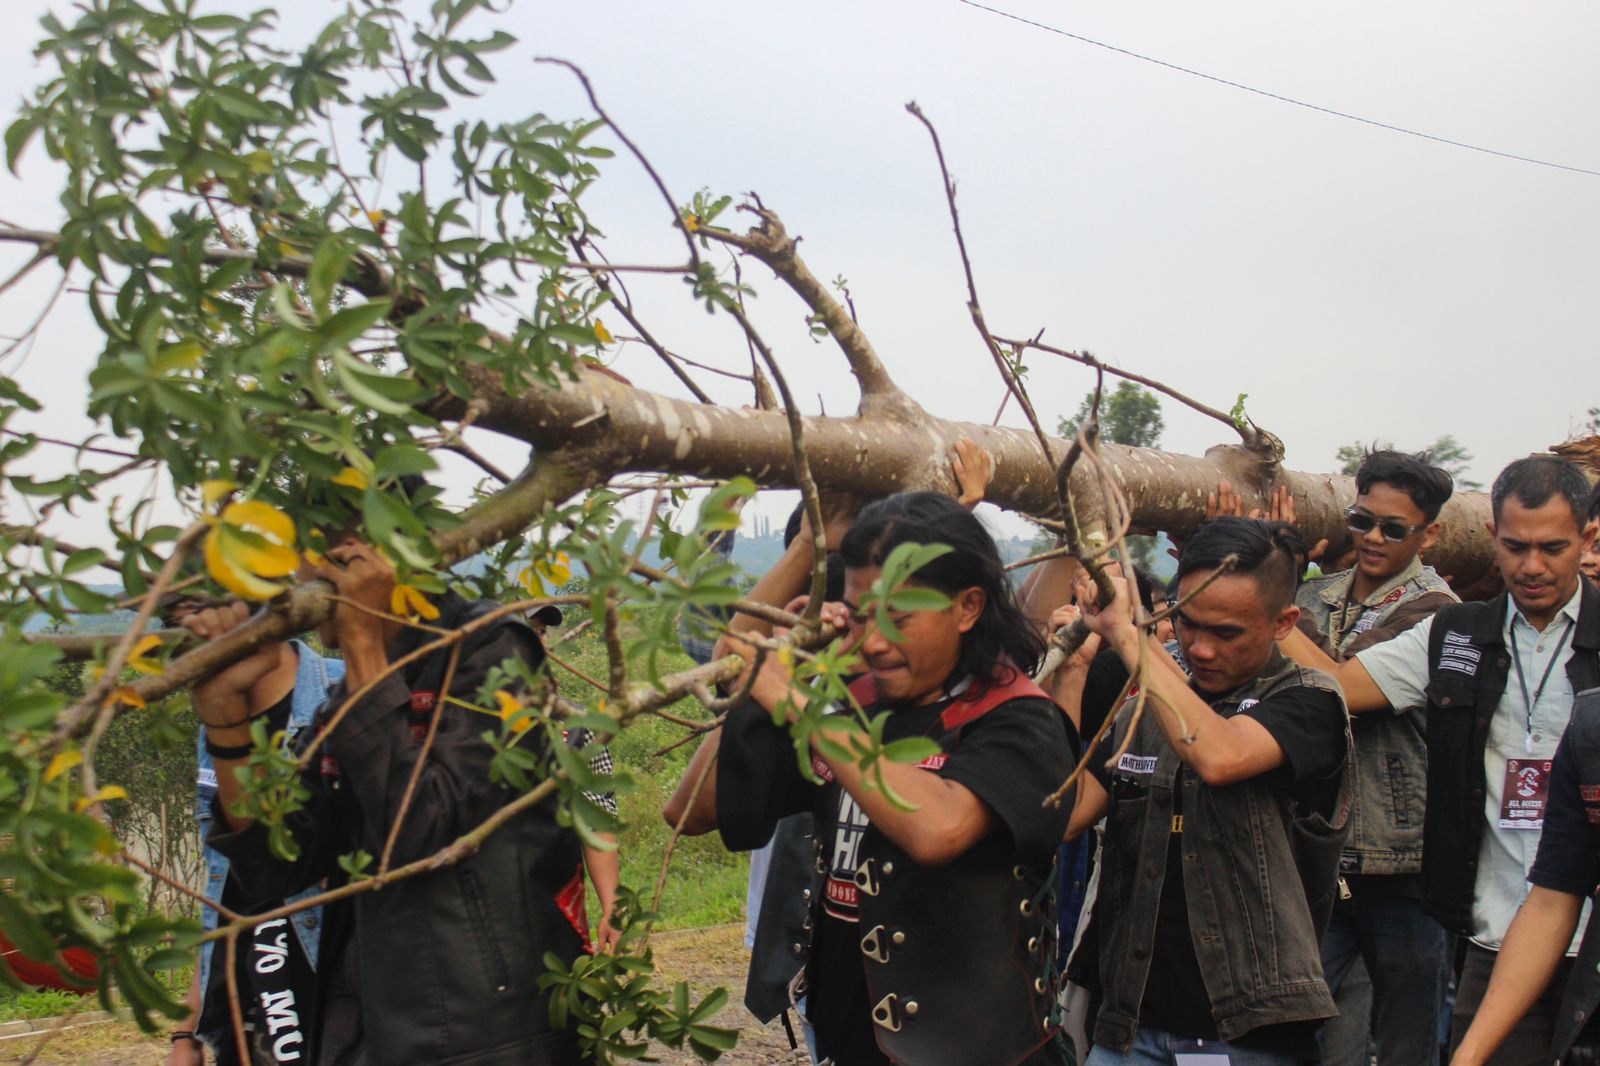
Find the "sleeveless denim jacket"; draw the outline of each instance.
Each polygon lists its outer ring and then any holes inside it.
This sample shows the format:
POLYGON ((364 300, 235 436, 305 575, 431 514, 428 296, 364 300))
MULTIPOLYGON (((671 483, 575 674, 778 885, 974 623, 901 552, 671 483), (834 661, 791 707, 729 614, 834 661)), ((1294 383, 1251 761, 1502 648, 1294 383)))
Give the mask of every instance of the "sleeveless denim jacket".
MULTIPOLYGON (((1154 946, 1175 791, 1181 790, 1184 826, 1185 891, 1190 925, 1219 1037, 1228 1041, 1263 1025, 1331 1017, 1337 1012, 1322 973, 1319 944, 1336 896, 1338 858, 1347 834, 1350 799, 1349 758, 1344 761, 1333 820, 1296 810, 1288 795, 1257 778, 1221 787, 1207 786, 1194 771, 1183 764, 1161 731, 1155 707, 1147 707, 1122 763, 1142 767, 1155 763, 1153 773, 1138 775, 1140 787, 1118 790, 1113 780, 1101 878, 1101 906, 1107 920, 1101 934, 1100 964, 1104 1001, 1095 1029, 1096 1042, 1124 1052, 1132 1046, 1154 946)), ((1219 714, 1231 718, 1245 699, 1263 699, 1290 687, 1300 686, 1340 693, 1330 676, 1292 663, 1275 650, 1256 681, 1210 704, 1219 714)), ((1129 728, 1124 717, 1115 728, 1113 745, 1120 745, 1129 728)))
MULTIPOLYGON (((1351 835, 1340 861, 1340 873, 1368 875, 1413 875, 1421 872, 1428 758, 1425 734, 1426 713, 1398 714, 1383 711, 1353 716, 1353 735, 1351 835)), ((1340 652, 1365 631, 1380 625, 1401 606, 1427 593, 1454 594, 1434 570, 1413 559, 1412 565, 1382 586, 1364 601, 1368 606, 1358 622, 1336 642, 1340 652)), ((1335 637, 1330 625, 1334 610, 1342 605, 1353 580, 1353 569, 1304 584, 1296 600, 1332 642, 1335 637)))

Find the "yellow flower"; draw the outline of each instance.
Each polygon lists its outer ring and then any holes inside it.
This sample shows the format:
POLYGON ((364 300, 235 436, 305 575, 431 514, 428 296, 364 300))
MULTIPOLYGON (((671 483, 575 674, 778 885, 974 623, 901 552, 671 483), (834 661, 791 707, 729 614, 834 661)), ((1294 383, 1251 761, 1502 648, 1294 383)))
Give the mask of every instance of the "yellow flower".
POLYGON ((59 752, 53 757, 44 772, 43 781, 49 783, 54 781, 83 761, 83 753, 77 749, 68 749, 59 752))
MULTIPOLYGON (((158 676, 164 673, 165 665, 159 661, 148 658, 149 654, 162 644, 161 638, 154 634, 147 634, 139 640, 130 653, 127 662, 129 667, 140 673, 152 676, 158 676)), ((142 700, 138 705, 143 706, 142 700)))
POLYGON ((93 795, 79 798, 74 804, 74 810, 80 813, 92 806, 99 803, 115 800, 126 800, 130 797, 122 786, 114 785, 106 785, 93 795))
POLYGON ((143 709, 147 707, 147 703, 137 692, 126 686, 122 686, 113 691, 107 698, 107 702, 119 702, 135 709, 143 709))
POLYGON ((219 502, 230 493, 238 488, 238 483, 228 479, 212 479, 202 482, 202 496, 204 509, 209 512, 214 509, 219 502))
POLYGON ((439 609, 417 589, 404 583, 397 583, 391 594, 391 610, 393 614, 413 619, 420 617, 430 621, 438 619, 440 615, 439 609))
POLYGON ((369 482, 367 476, 359 470, 352 466, 345 466, 338 474, 331 479, 332 484, 349 487, 358 491, 364 491, 368 486, 369 482))
POLYGON ((257 601, 271 599, 284 589, 284 583, 272 579, 287 577, 298 568, 301 559, 294 549, 296 537, 293 522, 281 511, 261 501, 243 501, 228 505, 216 519, 208 519, 212 526, 204 540, 204 557, 210 574, 220 585, 244 599, 257 601))
POLYGON ((499 704, 499 715, 502 721, 508 724, 513 734, 521 734, 531 727, 533 719, 531 713, 527 713, 524 704, 505 690, 496 690, 495 696, 499 704))

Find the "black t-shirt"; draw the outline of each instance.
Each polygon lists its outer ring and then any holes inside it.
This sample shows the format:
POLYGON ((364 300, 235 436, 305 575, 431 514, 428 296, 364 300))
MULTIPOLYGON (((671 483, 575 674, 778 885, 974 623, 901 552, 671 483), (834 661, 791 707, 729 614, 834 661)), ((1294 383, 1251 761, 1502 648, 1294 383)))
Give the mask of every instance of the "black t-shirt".
MULTIPOLYGON (((1182 850, 1182 790, 1173 789, 1173 830, 1168 837, 1167 860, 1147 980, 1138 1023, 1190 1039, 1218 1039, 1217 1032, 1194 944, 1184 889, 1182 850)), ((1345 754, 1345 711, 1336 693, 1299 686, 1278 691, 1235 712, 1259 721, 1282 747, 1286 761, 1266 774, 1267 785, 1287 792, 1299 811, 1332 817, 1341 776, 1330 772, 1342 762, 1345 754)), ((1322 1023, 1308 1020, 1260 1027, 1230 1041, 1242 1047, 1274 1051, 1314 1062, 1319 1056, 1314 1036, 1322 1023)), ((1091 764, 1104 787, 1111 791, 1140 787, 1129 782, 1112 779, 1103 765, 1115 751, 1110 735, 1104 739, 1091 764)))
MULTIPOLYGON (((820 907, 815 912, 808 972, 808 1013, 822 1050, 844 1066, 888 1062, 877 1046, 859 940, 854 875, 867 822, 858 804, 835 782, 814 786, 800 775, 789 733, 772 725, 770 714, 751 702, 734 709, 725 722, 717 766, 718 823, 726 845, 738 851, 761 846, 780 817, 803 810, 814 811, 823 860, 828 864, 820 907)), ((1009 847, 1000 847, 993 836, 979 843, 962 861, 982 849, 1006 864, 1022 862, 1047 876, 1071 811, 1044 808, 1041 801, 1057 787, 1073 765, 1077 741, 1065 716, 1048 700, 1024 698, 1005 702, 942 741, 946 754, 924 761, 923 768, 968 787, 995 815, 996 832, 1009 835, 1009 847)), ((883 741, 919 736, 941 737, 940 715, 949 700, 920 707, 891 708, 883 741)))
POLYGON ((1570 733, 1563 736, 1553 757, 1546 808, 1535 861, 1527 879, 1532 885, 1587 899, 1600 883, 1600 826, 1590 818, 1600 819, 1600 797, 1591 789, 1592 800, 1585 800, 1575 755, 1571 750, 1570 733))
MULTIPOLYGON (((256 927, 238 939, 235 973, 253 1059, 259 1062, 304 1060, 310 1050, 316 986, 315 961, 307 957, 290 920, 282 919, 256 927)), ((196 1029, 210 1039, 218 1066, 239 1063, 227 988, 226 952, 221 941, 213 945, 212 963, 196 1029)), ((236 881, 230 877, 224 884, 220 904, 239 913, 259 913, 282 906, 283 900, 248 900, 236 881)), ((292 710, 292 692, 264 712, 269 737, 287 729, 292 710)))
POLYGON ((1116 649, 1104 648, 1095 655, 1086 674, 1080 705, 1080 734, 1086 741, 1093 737, 1107 717, 1117 709, 1118 697, 1129 679, 1129 671, 1116 649))

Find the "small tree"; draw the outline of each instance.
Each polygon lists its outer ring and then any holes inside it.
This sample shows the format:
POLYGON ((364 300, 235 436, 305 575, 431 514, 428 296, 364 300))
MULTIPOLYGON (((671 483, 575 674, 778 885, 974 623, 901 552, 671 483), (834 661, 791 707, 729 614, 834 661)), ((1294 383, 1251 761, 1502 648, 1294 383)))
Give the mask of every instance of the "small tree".
MULTIPOLYGON (((1482 491, 1482 484, 1465 476, 1473 459, 1472 454, 1450 434, 1443 434, 1420 453, 1452 476, 1457 490, 1482 491)), ((1366 454, 1371 450, 1392 449, 1396 447, 1392 442, 1375 440, 1369 444, 1358 441, 1339 447, 1335 457, 1340 466, 1340 472, 1348 476, 1355 476, 1366 454)))

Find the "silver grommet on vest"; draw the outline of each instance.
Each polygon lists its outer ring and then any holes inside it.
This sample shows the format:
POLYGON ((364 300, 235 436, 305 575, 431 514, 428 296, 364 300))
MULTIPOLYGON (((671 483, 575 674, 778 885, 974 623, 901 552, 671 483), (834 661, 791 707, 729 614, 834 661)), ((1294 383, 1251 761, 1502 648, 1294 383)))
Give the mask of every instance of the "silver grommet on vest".
POLYGON ((1019 905, 1019 911, 1022 916, 1029 917, 1034 913, 1034 905, 1032 899, 1023 899, 1019 905))
POLYGON ((883 875, 886 877, 892 876, 895 871, 895 867, 893 861, 886 861, 883 865, 883 875))

